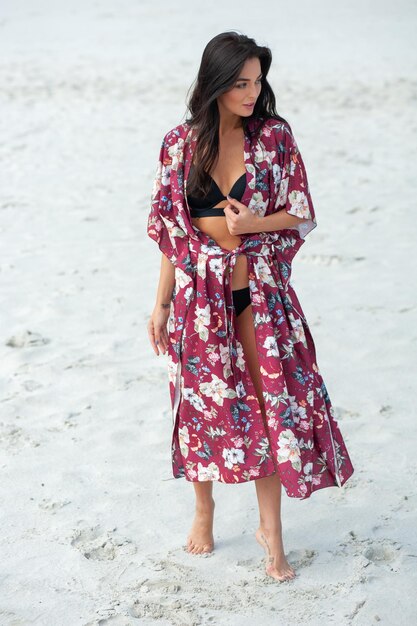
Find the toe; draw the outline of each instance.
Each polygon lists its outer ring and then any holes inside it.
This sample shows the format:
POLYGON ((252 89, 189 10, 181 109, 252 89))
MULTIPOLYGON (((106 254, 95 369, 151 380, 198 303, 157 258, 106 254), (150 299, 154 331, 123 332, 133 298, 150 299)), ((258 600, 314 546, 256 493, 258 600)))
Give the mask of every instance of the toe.
POLYGON ((280 573, 275 567, 268 567, 266 571, 270 576, 281 582, 285 581, 290 579, 290 576, 289 576, 287 571, 285 570, 286 571, 280 573))

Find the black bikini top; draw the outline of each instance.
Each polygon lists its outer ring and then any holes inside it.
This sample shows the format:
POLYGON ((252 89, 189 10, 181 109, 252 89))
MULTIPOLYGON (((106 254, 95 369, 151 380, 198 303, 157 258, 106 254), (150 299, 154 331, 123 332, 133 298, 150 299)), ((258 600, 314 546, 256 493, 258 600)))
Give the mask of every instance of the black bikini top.
MULTIPOLYGON (((224 216, 224 208, 214 206, 227 198, 222 193, 214 179, 210 175, 211 183, 211 187, 208 194, 204 197, 199 197, 187 195, 187 201, 190 208, 190 214, 192 217, 215 216, 224 216)), ((246 173, 244 173, 234 184, 229 193, 230 196, 240 201, 246 188, 246 173)), ((194 167, 191 166, 190 171, 194 167)))

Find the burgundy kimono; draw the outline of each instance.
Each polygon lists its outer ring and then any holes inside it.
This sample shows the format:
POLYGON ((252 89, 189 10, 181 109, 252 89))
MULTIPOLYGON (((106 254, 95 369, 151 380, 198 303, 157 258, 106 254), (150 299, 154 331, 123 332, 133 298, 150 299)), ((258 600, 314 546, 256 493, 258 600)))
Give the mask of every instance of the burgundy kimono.
MULTIPOLYGON (((261 217, 285 209, 289 214, 304 218, 298 225, 278 231, 241 235, 242 243, 233 250, 225 249, 192 224, 186 198, 186 184, 196 140, 194 130, 185 122, 168 132, 163 139, 153 190, 147 233, 175 266, 175 283, 169 320, 168 376, 172 407, 172 465, 174 477, 195 481, 217 480, 226 483, 237 483, 265 477, 277 471, 288 496, 305 499, 314 491, 326 487, 343 485, 354 471, 348 452, 337 423, 328 393, 318 367, 312 335, 290 280, 292 260, 309 232, 317 226, 303 161, 289 124, 269 117, 254 139, 245 132, 246 191, 240 201, 261 217), (249 284, 266 414, 265 424, 240 342, 231 292, 231 274, 238 254, 245 254, 248 262, 249 284)), ((252 119, 248 129, 256 128, 252 119)))

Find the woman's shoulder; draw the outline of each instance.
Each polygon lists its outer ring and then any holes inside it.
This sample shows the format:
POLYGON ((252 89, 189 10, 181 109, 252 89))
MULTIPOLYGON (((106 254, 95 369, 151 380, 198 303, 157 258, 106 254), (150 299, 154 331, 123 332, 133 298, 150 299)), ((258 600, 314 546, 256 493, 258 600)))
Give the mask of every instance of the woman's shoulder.
POLYGON ((261 136, 266 139, 271 138, 274 142, 278 140, 289 136, 292 137, 292 129, 288 121, 283 118, 279 117, 274 117, 272 116, 264 119, 261 129, 261 136))
POLYGON ((191 130, 191 126, 187 122, 183 122, 172 128, 167 132, 166 132, 164 136, 163 141, 166 146, 171 146, 177 143, 181 140, 185 140, 191 130))

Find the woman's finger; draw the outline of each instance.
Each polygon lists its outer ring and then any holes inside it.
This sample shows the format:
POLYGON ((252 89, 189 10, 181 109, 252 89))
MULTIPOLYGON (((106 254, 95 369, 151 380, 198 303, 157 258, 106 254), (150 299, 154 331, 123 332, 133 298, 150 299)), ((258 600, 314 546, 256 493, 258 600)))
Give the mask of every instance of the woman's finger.
POLYGON ((228 201, 231 205, 239 209, 247 208, 246 205, 245 205, 236 199, 233 198, 227 195, 226 197, 228 201))
POLYGON ((155 332, 155 337, 156 341, 155 342, 159 347, 162 353, 165 354, 166 351, 168 346, 168 336, 166 327, 159 327, 161 328, 156 327, 155 332))
POLYGON ((156 337, 155 338, 155 333, 154 326, 152 321, 151 319, 148 325, 148 336, 153 349, 157 356, 159 356, 158 346, 157 348, 158 341, 156 337))
POLYGON ((164 349, 164 353, 167 351, 169 342, 168 335, 166 329, 163 329, 163 330, 160 335, 162 344, 164 349))

